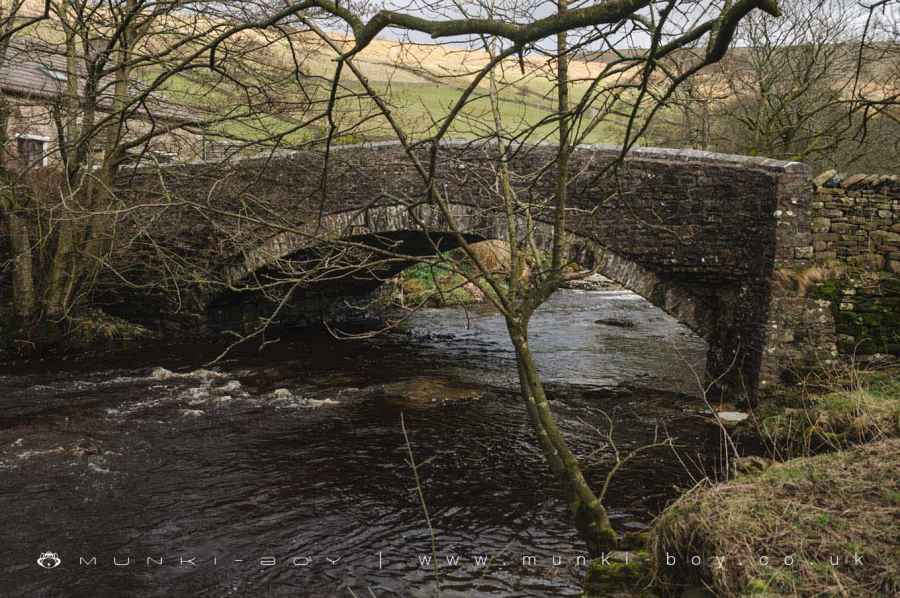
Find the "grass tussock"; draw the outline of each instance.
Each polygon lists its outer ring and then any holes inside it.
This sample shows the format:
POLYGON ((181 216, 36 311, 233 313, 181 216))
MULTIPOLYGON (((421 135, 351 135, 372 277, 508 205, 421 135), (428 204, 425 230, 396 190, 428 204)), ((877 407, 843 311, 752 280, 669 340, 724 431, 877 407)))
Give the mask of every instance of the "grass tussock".
POLYGON ((846 274, 846 268, 843 264, 835 263, 836 264, 816 265, 797 270, 789 269, 781 269, 774 272, 773 281, 776 288, 785 291, 790 291, 799 296, 807 296, 812 289, 824 282, 841 278, 846 274))
POLYGON ((824 383, 824 387, 806 386, 794 392, 763 403, 753 414, 754 435, 759 435, 774 458, 785 459, 830 450, 838 450, 864 442, 900 437, 900 367, 894 366, 878 371, 860 371, 852 369, 838 377, 831 378, 824 383))
POLYGON ((78 317, 72 317, 69 334, 71 340, 86 345, 119 341, 125 341, 153 337, 152 333, 146 328, 142 326, 117 317, 111 316, 99 310, 95 310, 78 317))
MULTIPOLYGON (((488 300, 487 294, 471 280, 483 280, 478 270, 459 248, 442 254, 442 260, 436 263, 421 263, 409 268, 398 276, 393 293, 393 301, 403 306, 415 306, 423 304, 438 307, 474 304, 488 300)), ((487 271, 497 276, 501 283, 510 270, 511 252, 508 242, 496 240, 488 240, 470 244, 471 250, 487 271)), ((493 291, 485 285, 480 285, 486 288, 489 294, 493 291)), ((523 275, 528 275, 527 268, 523 275)))
POLYGON ((792 460, 751 475, 738 477, 728 483, 698 488, 682 497, 659 518, 651 533, 652 570, 659 588, 676 596, 684 586, 705 585, 717 596, 897 596, 900 591, 900 454, 900 439, 889 439, 837 452, 792 460))

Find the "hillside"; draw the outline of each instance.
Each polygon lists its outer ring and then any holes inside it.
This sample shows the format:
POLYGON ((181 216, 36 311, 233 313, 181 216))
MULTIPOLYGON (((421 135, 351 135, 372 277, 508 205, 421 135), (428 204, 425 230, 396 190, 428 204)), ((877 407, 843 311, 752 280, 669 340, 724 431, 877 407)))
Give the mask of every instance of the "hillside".
MULTIPOLYGON (((213 75, 200 69, 169 79, 159 94, 198 113, 228 110, 235 116, 213 130, 246 143, 283 134, 280 143, 297 143, 322 134, 324 119, 308 127, 299 126, 323 112, 335 72, 334 51, 310 32, 281 30, 244 32, 221 47, 229 52, 220 52, 227 77, 213 75), (253 110, 237 110, 240 105, 254 106, 253 110)), ((391 106, 392 113, 414 138, 431 134, 489 58, 485 50, 457 45, 410 43, 391 39, 376 39, 353 60, 367 81, 391 106)), ((498 77, 504 126, 515 132, 528 128, 553 115, 555 64, 536 54, 507 60, 495 72, 498 77)), ((343 70, 336 108, 338 125, 347 127, 346 140, 385 138, 392 135, 385 119, 373 114, 377 109, 349 68, 343 70)), ((450 131, 453 137, 472 137, 484 134, 484 122, 491 122, 487 79, 483 81, 450 131)), ((601 61, 571 60, 572 96, 577 99, 589 81, 604 67, 601 61)), ((28 35, 59 45, 64 37, 56 18, 28 31, 28 35)), ((147 83, 154 79, 163 68, 143 67, 133 75, 147 83)), ((331 40, 340 47, 349 48, 353 40, 336 33, 331 40)), ((34 15, 44 3, 39 0, 26 0, 26 10, 34 15)), ((174 30, 190 30, 186 22, 167 22, 164 27, 174 30)), ((587 140, 596 142, 608 140, 599 128, 587 140)), ((552 125, 537 130, 539 136, 552 134, 552 125)))

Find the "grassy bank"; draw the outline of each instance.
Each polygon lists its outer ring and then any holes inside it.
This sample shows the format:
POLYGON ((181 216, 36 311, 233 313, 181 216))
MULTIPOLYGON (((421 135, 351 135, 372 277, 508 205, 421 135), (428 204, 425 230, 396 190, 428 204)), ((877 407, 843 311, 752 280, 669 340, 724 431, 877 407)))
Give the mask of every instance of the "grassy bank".
POLYGON ((900 437, 900 367, 893 366, 863 372, 850 367, 844 372, 830 375, 800 387, 783 391, 762 401, 741 433, 745 435, 757 436, 762 440, 773 457, 780 460, 827 451, 839 450, 864 442, 900 437))
MULTIPOLYGON (((417 264, 405 270, 393 280, 389 290, 388 302, 404 307, 415 307, 423 305, 433 307, 441 307, 476 304, 486 302, 489 296, 472 281, 482 278, 476 267, 466 258, 461 249, 444 252, 437 261, 417 264)), ((503 241, 482 241, 470 245, 483 265, 503 277, 503 273, 508 272, 510 256, 509 245, 503 241)))
POLYGON ((891 439, 862 445, 842 451, 791 460, 750 476, 740 476, 727 483, 700 488, 682 497, 664 513, 655 526, 650 544, 656 585, 662 592, 675 593, 685 586, 705 586, 718 596, 896 596, 900 589, 900 479, 900 439, 891 439))
POLYGON ((158 335, 139 324, 106 313, 97 308, 72 315, 63 325, 55 326, 48 322, 39 322, 26 333, 18 329, 14 324, 11 314, 0 312, 0 359, 40 355, 46 352, 62 352, 119 347, 131 342, 156 340, 158 335))
POLYGON ((419 264, 410 268, 399 275, 391 289, 390 301, 402 307, 414 307, 419 306, 442 307, 475 304, 484 301, 484 295, 478 287, 466 279, 464 275, 457 271, 456 266, 449 261, 445 263, 429 264, 419 264))
POLYGON ((900 594, 900 398, 900 365, 865 371, 850 368, 764 400, 738 434, 763 440, 772 460, 754 460, 759 469, 718 484, 706 481, 681 497, 658 518, 649 533, 650 566, 631 582, 632 596, 640 589, 661 596, 895 596, 900 594))

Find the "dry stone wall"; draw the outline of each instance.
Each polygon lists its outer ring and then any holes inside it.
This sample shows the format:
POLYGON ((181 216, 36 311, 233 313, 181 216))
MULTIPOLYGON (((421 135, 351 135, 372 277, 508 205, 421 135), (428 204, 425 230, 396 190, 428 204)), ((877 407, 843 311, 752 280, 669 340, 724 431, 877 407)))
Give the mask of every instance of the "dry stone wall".
POLYGON ((799 220, 808 224, 796 232, 793 259, 777 262, 767 334, 770 339, 762 365, 762 385, 771 384, 800 375, 806 370, 826 368, 852 360, 890 359, 900 356, 900 197, 900 177, 876 175, 841 175, 832 170, 803 183, 810 201, 795 210, 799 220))
POLYGON ((839 348, 842 353, 864 359, 880 356, 900 357, 900 176, 861 175, 843 176, 829 170, 813 180, 815 196, 812 205, 812 226, 815 262, 825 269, 831 267, 834 273, 818 285, 813 294, 827 302, 835 320, 839 348))
POLYGON ((811 208, 811 222, 814 256, 816 261, 822 263, 831 260, 839 260, 851 266, 873 271, 887 271, 900 275, 900 176, 859 175, 841 176, 832 170, 822 174, 813 181, 815 195, 811 208))

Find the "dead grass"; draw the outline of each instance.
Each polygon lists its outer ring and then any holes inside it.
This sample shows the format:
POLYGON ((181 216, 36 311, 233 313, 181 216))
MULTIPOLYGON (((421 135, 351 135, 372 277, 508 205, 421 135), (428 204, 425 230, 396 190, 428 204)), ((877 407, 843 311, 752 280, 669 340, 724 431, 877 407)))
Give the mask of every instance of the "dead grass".
POLYGON ((777 288, 785 291, 790 290, 801 296, 806 296, 811 289, 816 285, 823 282, 840 278, 845 274, 846 266, 839 263, 823 265, 816 265, 799 270, 783 269, 774 271, 773 282, 777 288))
POLYGON ((84 345, 88 345, 118 341, 126 341, 152 337, 153 335, 149 330, 142 326, 117 317, 111 316, 99 310, 94 310, 88 313, 71 318, 71 324, 69 335, 72 342, 84 345))
POLYGON ((697 488, 680 499, 661 516, 652 530, 650 548, 655 579, 663 591, 676 594, 686 585, 706 585, 716 596, 897 596, 900 591, 900 490, 900 439, 889 439, 838 452, 787 461, 758 474, 739 477, 728 483, 697 488), (691 557, 700 556, 700 566, 690 564, 691 557), (863 563, 854 565, 854 555, 863 563))
POLYGON ((852 368, 825 381, 824 387, 808 386, 778 397, 773 397, 754 411, 752 421, 752 434, 761 438, 772 456, 777 460, 808 455, 827 450, 838 450, 864 442, 900 437, 900 367, 893 366, 882 370, 862 371, 852 368))
MULTIPOLYGON (((488 240, 470 244, 470 248, 478 259, 490 272, 501 273, 508 273, 510 266, 510 262, 511 250, 508 242, 501 240, 488 240)), ((453 252, 453 257, 457 257, 457 254, 461 254, 461 250, 453 252)), ((458 258, 463 259, 462 254, 458 258)))

